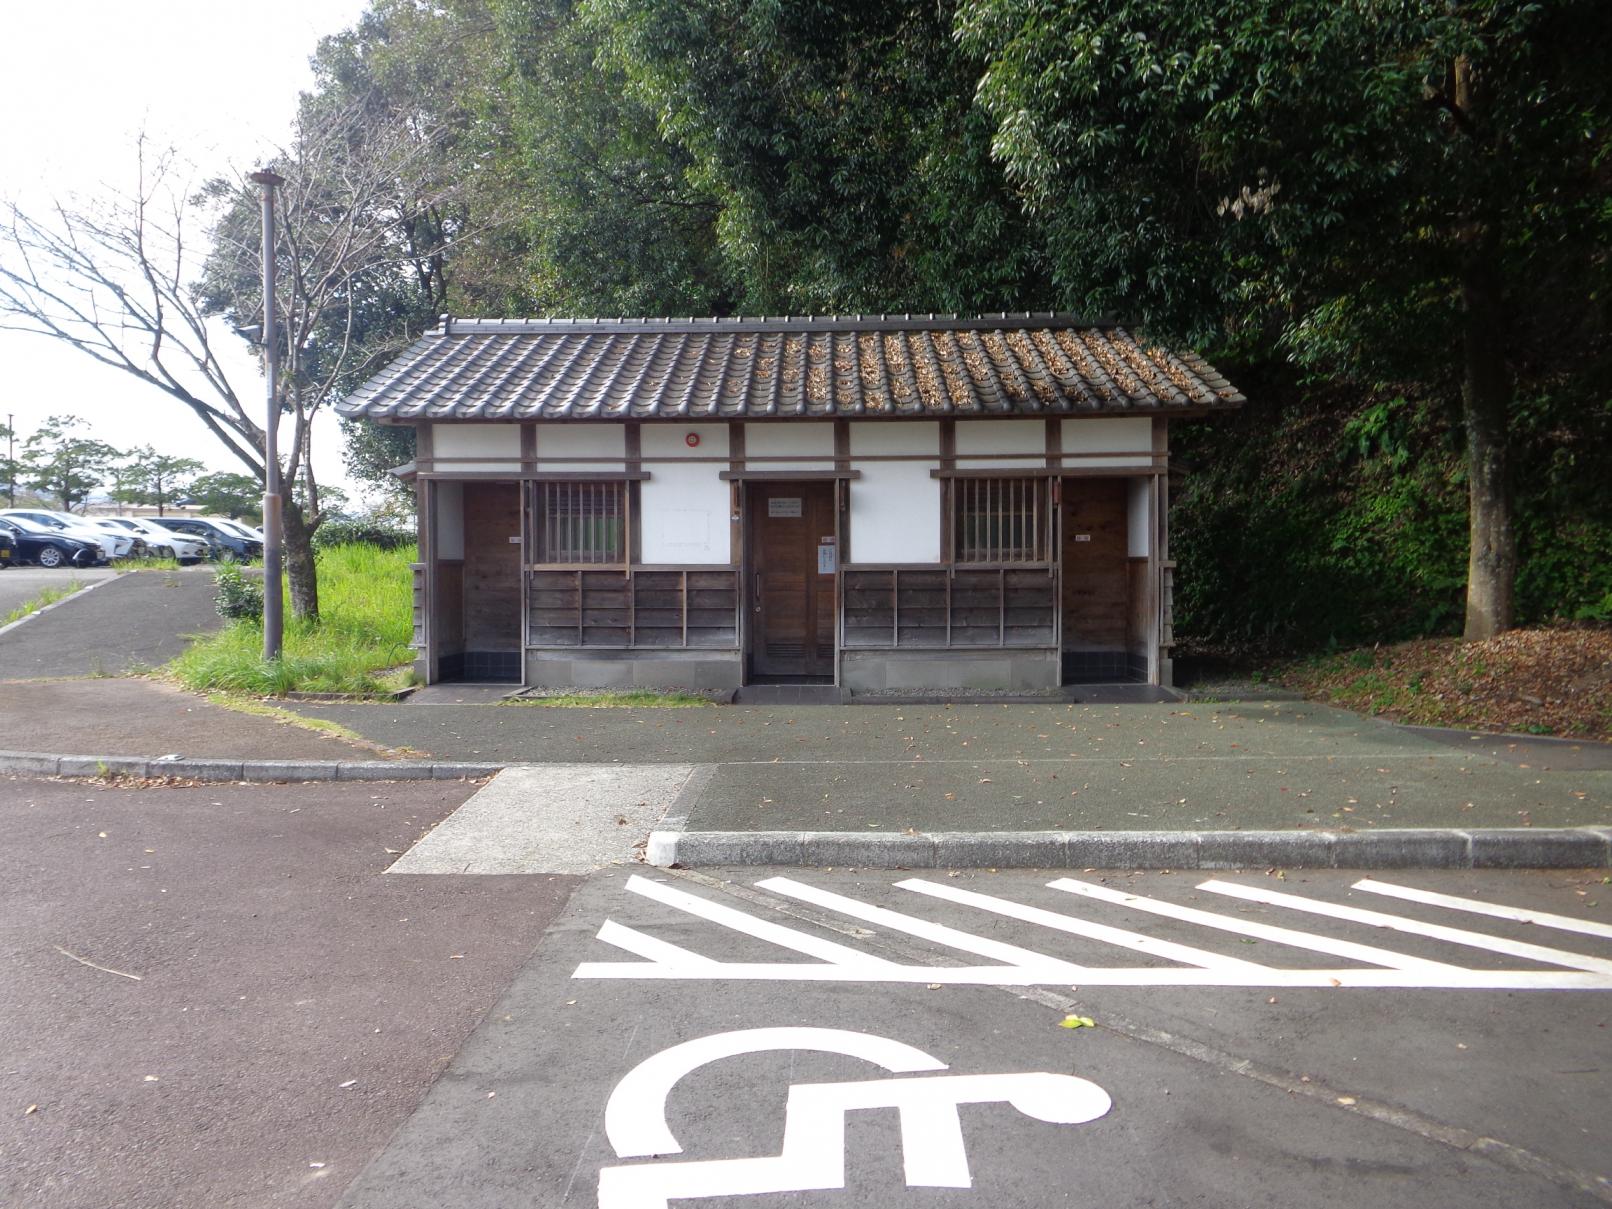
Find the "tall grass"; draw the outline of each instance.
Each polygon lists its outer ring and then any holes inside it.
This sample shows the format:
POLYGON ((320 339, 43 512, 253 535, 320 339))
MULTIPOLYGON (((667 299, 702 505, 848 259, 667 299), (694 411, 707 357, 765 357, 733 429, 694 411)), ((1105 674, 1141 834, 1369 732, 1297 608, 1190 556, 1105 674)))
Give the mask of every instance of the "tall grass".
POLYGON ((410 563, 417 557, 413 546, 387 552, 368 545, 342 545, 320 550, 317 556, 321 620, 312 624, 292 619, 287 601, 282 659, 270 663, 262 660, 262 628, 258 622, 233 622, 214 635, 200 639, 169 665, 169 669, 187 688, 272 695, 293 691, 367 693, 400 687, 403 677, 394 670, 412 661, 411 640, 412 611, 410 563))

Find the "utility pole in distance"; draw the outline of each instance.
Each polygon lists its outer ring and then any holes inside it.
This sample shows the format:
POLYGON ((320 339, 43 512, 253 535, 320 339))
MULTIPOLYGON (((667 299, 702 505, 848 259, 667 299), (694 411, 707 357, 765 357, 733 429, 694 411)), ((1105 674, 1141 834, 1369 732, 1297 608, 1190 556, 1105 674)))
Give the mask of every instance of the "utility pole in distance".
POLYGON ((284 184, 284 179, 271 171, 261 170, 250 175, 251 180, 262 187, 262 287, 264 307, 263 340, 267 402, 264 448, 265 473, 263 503, 264 567, 263 656, 266 662, 280 659, 283 633, 283 604, 282 587, 283 545, 280 482, 277 442, 279 403, 277 392, 277 361, 274 202, 274 190, 284 184))
POLYGON ((16 507, 15 484, 16 471, 14 414, 8 412, 7 425, 8 456, 7 461, 8 495, 8 507, 16 507))

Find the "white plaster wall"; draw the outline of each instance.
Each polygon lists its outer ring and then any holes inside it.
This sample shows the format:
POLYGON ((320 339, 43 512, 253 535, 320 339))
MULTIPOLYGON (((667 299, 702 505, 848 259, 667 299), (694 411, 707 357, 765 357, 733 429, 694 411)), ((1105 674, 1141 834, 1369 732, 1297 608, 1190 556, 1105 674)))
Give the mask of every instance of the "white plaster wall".
POLYGON ((1151 478, 1133 478, 1127 481, 1127 515, 1128 557, 1146 557, 1149 553, 1152 539, 1151 526, 1151 478))
POLYGON ((772 472, 789 470, 833 470, 834 438, 833 421, 797 421, 789 420, 772 423, 747 423, 745 427, 745 446, 746 468, 759 472, 772 472), (750 459, 761 457, 784 457, 795 460, 750 463, 750 459))
POLYGON ((1037 419, 992 419, 959 420, 956 427, 957 470, 968 471, 992 468, 1046 467, 1046 427, 1044 421, 1037 419), (963 455, 994 455, 989 457, 969 457, 963 455))
POLYGON ((456 481, 437 481, 432 484, 436 508, 435 554, 438 559, 457 560, 464 558, 463 489, 463 483, 456 481))
POLYGON ((536 450, 540 471, 546 474, 574 470, 578 473, 621 472, 625 469, 625 428, 620 422, 599 424, 536 424, 536 450), (602 458, 613 460, 566 464, 566 459, 602 458))
POLYGON ((645 424, 640 428, 642 455, 650 478, 641 483, 641 541, 643 562, 653 564, 729 564, 732 560, 730 545, 730 485, 719 478, 729 453, 729 434, 726 424, 645 424), (685 443, 688 433, 698 433, 701 443, 693 449, 685 443), (723 461, 691 461, 695 458, 719 458, 723 461))
POLYGON ((520 453, 520 427, 514 424, 479 424, 437 423, 432 426, 432 459, 488 459, 471 461, 454 461, 435 467, 436 473, 484 472, 488 471, 518 473, 520 453))
POLYGON ((1064 416, 1061 426, 1063 453, 1096 453, 1143 454, 1139 457, 1082 457, 1068 460, 1063 464, 1070 469, 1109 467, 1148 466, 1151 462, 1152 436, 1152 419, 1146 416, 1083 418, 1064 416))
POLYGON ((862 477, 849 482, 850 559, 853 563, 898 564, 939 562, 940 555, 941 515, 940 482, 929 473, 939 467, 939 424, 935 422, 852 422, 849 426, 852 469, 860 471, 862 477), (931 454, 931 460, 886 462, 859 460, 871 457, 907 454, 931 454))

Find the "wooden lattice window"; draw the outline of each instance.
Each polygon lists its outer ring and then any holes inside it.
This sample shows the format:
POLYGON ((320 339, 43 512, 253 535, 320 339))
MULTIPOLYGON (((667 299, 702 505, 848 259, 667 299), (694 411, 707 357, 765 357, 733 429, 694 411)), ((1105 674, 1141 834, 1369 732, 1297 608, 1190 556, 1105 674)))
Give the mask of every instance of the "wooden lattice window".
POLYGON ((954 562, 961 564, 1009 564, 1042 563, 1049 560, 1050 531, 1047 481, 1039 477, 957 477, 952 483, 954 530, 954 562))
POLYGON ((545 565, 621 565, 627 561, 628 509, 627 483, 620 481, 543 481, 532 484, 532 562, 545 565))

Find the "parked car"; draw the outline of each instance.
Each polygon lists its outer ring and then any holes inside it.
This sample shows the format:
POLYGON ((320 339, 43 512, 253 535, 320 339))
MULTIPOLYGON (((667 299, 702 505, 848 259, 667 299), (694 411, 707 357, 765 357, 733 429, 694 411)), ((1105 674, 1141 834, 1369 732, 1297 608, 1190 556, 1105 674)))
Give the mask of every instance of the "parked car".
POLYGON ((115 524, 111 518, 88 518, 96 528, 111 532, 115 535, 127 535, 132 537, 132 545, 127 556, 131 558, 141 558, 146 556, 149 551, 148 545, 143 535, 137 532, 127 533, 122 526, 115 524))
POLYGON ((64 531, 80 539, 98 544, 102 550, 102 559, 107 561, 129 555, 133 547, 132 535, 121 535, 101 528, 87 518, 72 513, 41 509, 13 509, 0 510, 0 517, 24 519, 44 528, 64 531))
POLYGON ((250 538, 239 532, 219 524, 215 518, 191 517, 166 518, 164 524, 176 532, 202 537, 209 542, 214 557, 223 561, 249 560, 261 557, 264 543, 250 538))
POLYGON ((173 557, 182 565, 189 565, 211 557, 211 544, 207 539, 191 534, 182 534, 166 527, 162 521, 149 518, 106 517, 103 523, 117 525, 140 536, 149 551, 157 557, 173 557))
POLYGON ((15 560, 16 554, 15 540, 12 531, 9 526, 0 525, 0 567, 11 566, 15 560))
POLYGON ((104 561, 102 545, 92 538, 74 536, 61 527, 45 527, 20 516, 0 515, 0 529, 5 531, 13 550, 12 558, 18 562, 30 562, 48 568, 63 566, 88 567, 104 561))
POLYGON ((239 533, 249 540, 257 542, 261 544, 265 542, 265 535, 261 529, 253 527, 233 518, 205 517, 207 519, 239 533))

